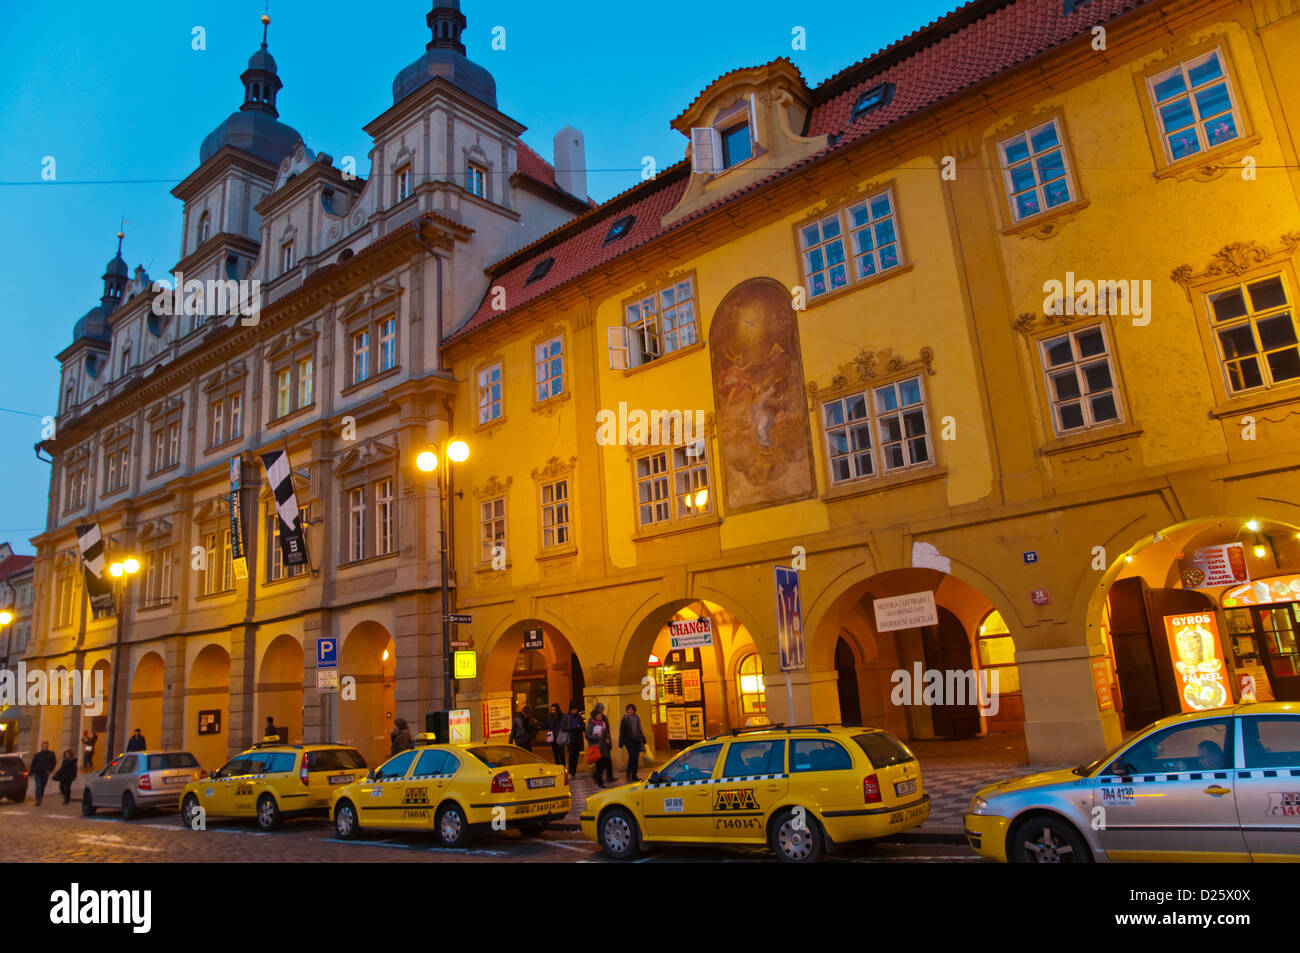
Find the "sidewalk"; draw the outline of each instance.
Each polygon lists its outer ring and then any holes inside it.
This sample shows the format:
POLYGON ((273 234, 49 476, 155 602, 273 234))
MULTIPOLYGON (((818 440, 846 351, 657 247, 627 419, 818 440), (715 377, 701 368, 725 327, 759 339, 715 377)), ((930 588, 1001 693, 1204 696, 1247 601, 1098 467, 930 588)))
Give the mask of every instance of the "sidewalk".
MULTIPOLYGON (((899 841, 964 844, 963 818, 971 800, 981 788, 1000 780, 1070 766, 1062 764, 1030 765, 1023 737, 994 735, 961 741, 907 741, 920 761, 924 786, 931 799, 931 813, 927 823, 889 839, 899 841)), ((580 767, 580 773, 571 780, 572 807, 565 819, 550 825, 556 830, 579 830, 579 819, 588 799, 597 789, 589 771, 580 767)), ((644 779, 655 769, 643 767, 640 775, 644 779)), ((616 784, 624 784, 621 775, 616 772, 616 784)))

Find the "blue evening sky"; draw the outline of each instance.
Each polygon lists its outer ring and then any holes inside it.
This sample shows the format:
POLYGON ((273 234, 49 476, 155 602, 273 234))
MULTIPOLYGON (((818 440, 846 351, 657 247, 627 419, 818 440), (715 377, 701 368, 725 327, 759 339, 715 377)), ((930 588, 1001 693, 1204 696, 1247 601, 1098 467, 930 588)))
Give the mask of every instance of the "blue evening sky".
MULTIPOLYGON (((8 452, 0 476, 0 538, 29 553, 28 538, 45 527, 50 467, 33 456, 43 417, 57 409, 57 352, 69 344, 74 321, 98 302, 104 265, 114 253, 120 215, 127 218, 124 258, 161 278, 178 257, 181 206, 169 190, 196 168, 200 141, 242 102, 239 75, 260 43, 263 0, 26 3, 0 0, 0 210, 0 258, 9 304, 0 318, 7 347, 0 378, 0 439, 8 452), (54 156, 56 182, 41 181, 42 160, 54 156), (206 51, 192 50, 193 27, 206 29, 206 51)), ((464 1, 467 55, 495 75, 500 110, 528 127, 524 141, 550 161, 554 132, 571 123, 586 134, 589 194, 602 201, 637 183, 643 155, 654 156, 660 169, 683 157, 687 140, 668 125, 717 75, 784 55, 792 59, 810 83, 817 83, 951 10, 959 0, 809 3, 750 0, 740 5, 662 0, 653 4, 580 0, 552 3, 464 1), (807 50, 791 50, 793 27, 805 27, 807 50), (492 29, 505 27, 505 51, 491 50, 492 29)), ((391 0, 360 4, 329 0, 274 0, 270 44, 284 86, 278 101, 281 116, 315 151, 357 158, 359 174, 367 174, 370 141, 361 128, 390 106, 394 74, 420 56, 431 36, 425 23, 431 0, 391 0)))

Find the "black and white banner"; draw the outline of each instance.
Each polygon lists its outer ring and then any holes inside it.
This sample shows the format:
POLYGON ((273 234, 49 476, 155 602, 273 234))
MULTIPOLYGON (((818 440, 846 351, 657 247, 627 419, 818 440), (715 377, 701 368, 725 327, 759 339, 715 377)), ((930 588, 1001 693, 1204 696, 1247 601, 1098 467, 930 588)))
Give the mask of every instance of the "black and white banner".
POLYGON ((113 613, 114 605, 111 584, 107 576, 103 542, 98 523, 76 526, 84 573, 86 593, 89 597, 92 610, 96 613, 113 613))
POLYGON ((286 451, 275 451, 260 455, 274 494, 279 525, 279 532, 283 561, 286 566, 301 566, 306 564, 306 551, 294 489, 290 462, 286 451))

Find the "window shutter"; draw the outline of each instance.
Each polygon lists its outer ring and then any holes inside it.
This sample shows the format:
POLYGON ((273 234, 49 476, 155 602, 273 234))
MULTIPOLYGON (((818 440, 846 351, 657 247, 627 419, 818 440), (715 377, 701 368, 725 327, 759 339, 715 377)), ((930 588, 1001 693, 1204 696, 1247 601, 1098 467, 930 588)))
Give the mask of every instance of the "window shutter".
POLYGON ((692 151, 692 171, 696 173, 715 173, 721 171, 721 145, 720 136, 716 129, 709 127, 693 127, 691 131, 692 151))
POLYGON ((749 93, 749 127, 751 138, 751 147, 755 152, 758 143, 757 132, 757 117, 756 98, 754 93, 749 93))
POLYGON ((612 326, 607 329, 607 337, 609 353, 610 369, 627 369, 629 365, 628 359, 629 345, 627 335, 627 328, 623 326, 612 326))
POLYGON ((643 354, 654 357, 661 356, 660 340, 657 319, 646 321, 642 328, 643 346, 643 354))

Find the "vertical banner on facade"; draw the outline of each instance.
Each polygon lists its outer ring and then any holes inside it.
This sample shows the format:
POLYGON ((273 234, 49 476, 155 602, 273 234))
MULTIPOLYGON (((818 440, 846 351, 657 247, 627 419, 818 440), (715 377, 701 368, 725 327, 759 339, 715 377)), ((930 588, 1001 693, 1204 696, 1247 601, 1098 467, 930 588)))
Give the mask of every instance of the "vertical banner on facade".
POLYGON ((230 461, 230 495, 229 504, 231 523, 231 540, 232 562, 235 577, 240 580, 247 579, 247 564, 244 548, 241 493, 242 459, 237 457, 230 461))
POLYGON ((287 452, 282 450, 260 455, 274 494, 283 561, 286 566, 301 566, 306 564, 306 551, 292 479, 292 473, 287 452))
POLYGON ((1224 706, 1232 700, 1225 684, 1224 657, 1215 614, 1208 612, 1164 616, 1164 623, 1170 651, 1177 672, 1180 703, 1184 712, 1198 711, 1224 706))
POLYGON ((114 609, 111 585, 107 577, 104 553, 104 546, 98 523, 76 526, 86 588, 93 613, 113 613, 114 609))
POLYGON ((777 619, 777 629, 780 667, 781 671, 802 670, 805 666, 804 641, 802 631, 801 602, 798 571, 790 567, 778 565, 775 569, 777 619))

